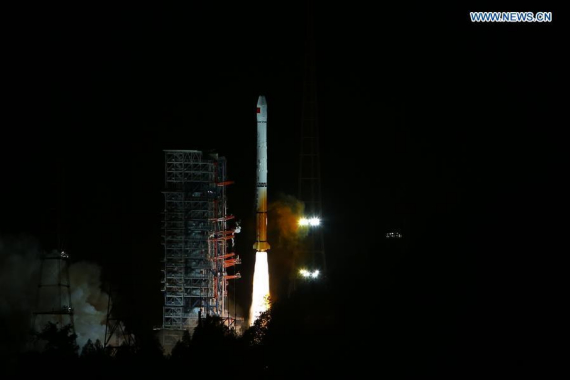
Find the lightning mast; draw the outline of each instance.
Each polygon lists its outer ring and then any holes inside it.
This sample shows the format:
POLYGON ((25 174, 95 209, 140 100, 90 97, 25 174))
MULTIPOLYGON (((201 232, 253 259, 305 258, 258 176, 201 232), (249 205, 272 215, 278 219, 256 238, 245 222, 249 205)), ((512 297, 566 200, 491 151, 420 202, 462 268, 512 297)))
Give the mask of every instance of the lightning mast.
MULTIPOLYGON (((320 155, 318 107, 316 68, 316 49, 314 27, 314 15, 313 4, 309 1, 308 8, 304 71, 302 112, 299 166, 298 199, 305 204, 305 217, 314 220, 322 220, 321 164, 320 155)), ((323 233, 322 228, 310 228, 302 249, 299 256, 297 265, 321 270, 326 273, 326 259, 323 233)))

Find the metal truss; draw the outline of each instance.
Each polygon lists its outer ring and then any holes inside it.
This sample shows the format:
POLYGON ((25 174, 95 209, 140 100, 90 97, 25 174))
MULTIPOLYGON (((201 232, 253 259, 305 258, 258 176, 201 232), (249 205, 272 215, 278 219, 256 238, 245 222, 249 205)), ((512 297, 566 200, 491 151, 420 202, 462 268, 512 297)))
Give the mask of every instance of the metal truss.
POLYGON ((105 333, 104 343, 104 347, 110 356, 115 356, 119 350, 124 349, 128 350, 133 348, 135 344, 135 336, 129 332, 124 324, 125 318, 119 314, 114 305, 114 300, 118 292, 112 288, 109 291, 105 333))
POLYGON ((40 276, 38 286, 36 304, 36 309, 33 313, 32 324, 32 331, 39 332, 49 322, 56 323, 62 326, 67 325, 71 325, 72 333, 75 333, 74 318, 74 311, 71 301, 71 289, 69 275, 69 256, 65 251, 55 252, 41 255, 40 270, 40 276))
POLYGON ((207 155, 200 151, 188 150, 165 150, 165 188, 163 192, 165 202, 163 224, 164 267, 162 279, 164 296, 163 319, 163 329, 181 331, 187 329, 192 330, 197 324, 198 318, 213 315, 229 318, 227 307, 227 280, 240 277, 238 273, 228 277, 227 268, 240 263, 228 249, 232 247, 236 229, 228 228, 228 221, 234 217, 227 214, 226 185, 231 184, 226 179, 226 159, 213 154, 207 155))

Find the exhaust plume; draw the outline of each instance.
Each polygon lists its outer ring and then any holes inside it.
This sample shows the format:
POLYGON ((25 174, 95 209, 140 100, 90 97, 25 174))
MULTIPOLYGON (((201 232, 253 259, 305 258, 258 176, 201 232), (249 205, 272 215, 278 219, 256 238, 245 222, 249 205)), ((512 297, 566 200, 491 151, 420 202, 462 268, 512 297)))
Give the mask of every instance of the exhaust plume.
MULTIPOLYGON (((36 301, 40 272, 41 250, 36 240, 30 236, 0 237, 0 339, 0 354, 19 352, 23 350, 28 339, 30 331, 33 311, 37 308, 36 301)), ((78 344, 81 348, 88 339, 104 341, 106 311, 108 299, 108 295, 101 290, 100 276, 101 268, 96 264, 84 262, 78 262, 69 266, 72 305, 74 309, 74 320, 78 344)), ((59 298, 53 292, 44 294, 48 299, 38 300, 44 305, 59 305, 59 298)), ((40 323, 46 318, 41 318, 40 323)))

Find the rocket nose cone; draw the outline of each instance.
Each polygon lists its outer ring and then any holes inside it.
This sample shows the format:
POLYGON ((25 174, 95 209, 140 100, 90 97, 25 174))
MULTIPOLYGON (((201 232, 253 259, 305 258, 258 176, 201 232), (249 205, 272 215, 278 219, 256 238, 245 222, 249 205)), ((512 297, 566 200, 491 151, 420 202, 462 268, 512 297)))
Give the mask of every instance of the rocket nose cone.
POLYGON ((265 106, 267 105, 265 97, 262 95, 260 96, 259 96, 257 104, 258 108, 260 106, 265 106))

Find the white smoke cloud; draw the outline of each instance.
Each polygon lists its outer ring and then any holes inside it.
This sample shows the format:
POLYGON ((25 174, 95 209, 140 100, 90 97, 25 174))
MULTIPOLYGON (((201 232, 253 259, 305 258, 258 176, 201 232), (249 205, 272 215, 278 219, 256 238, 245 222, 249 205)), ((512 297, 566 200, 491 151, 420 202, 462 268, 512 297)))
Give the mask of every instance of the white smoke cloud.
POLYGON ((70 282, 72 291, 71 296, 72 303, 74 310, 74 319, 78 345, 81 347, 90 339, 94 342, 98 339, 103 343, 105 331, 106 314, 108 303, 108 295, 101 290, 101 284, 100 280, 101 268, 96 264, 85 262, 79 262, 70 266, 70 282))
MULTIPOLYGON (((37 242, 34 238, 27 236, 18 237, 0 237, 0 353, 15 352, 22 350, 29 335, 32 319, 32 312, 38 307, 36 301, 39 279, 41 251, 37 242)), ((100 282, 101 268, 96 264, 84 262, 79 262, 71 265, 69 269, 72 305, 74 309, 74 320, 77 337, 77 343, 81 348, 90 338, 93 342, 98 339, 103 342, 104 338, 108 295, 102 291, 100 282)), ((40 293, 40 298, 51 298, 38 300, 44 305, 59 305, 59 300, 54 293, 40 293)), ((50 310, 44 306, 39 308, 50 310)))
POLYGON ((29 333, 31 322, 31 315, 36 294, 39 270, 39 263, 40 251, 37 242, 32 237, 23 236, 19 237, 0 237, 0 354, 3 355, 10 352, 18 352, 23 348, 29 333))

